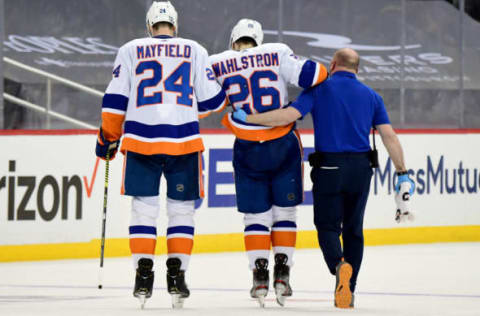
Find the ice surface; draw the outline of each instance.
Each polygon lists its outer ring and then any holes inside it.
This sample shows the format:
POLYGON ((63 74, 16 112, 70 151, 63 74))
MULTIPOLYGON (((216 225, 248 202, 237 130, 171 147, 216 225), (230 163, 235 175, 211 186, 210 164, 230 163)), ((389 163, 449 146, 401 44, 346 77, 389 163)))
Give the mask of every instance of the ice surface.
POLYGON ((84 316, 103 315, 161 315, 168 312, 184 315, 344 315, 443 315, 480 315, 480 243, 451 243, 443 244, 367 247, 358 283, 354 310, 340 310, 333 307, 334 276, 329 275, 320 250, 301 250, 296 252, 291 278, 294 293, 283 308, 276 304, 272 288, 266 300, 266 308, 262 310, 248 295, 251 284, 251 272, 247 270, 247 259, 244 253, 231 253, 196 255, 192 257, 187 277, 192 296, 186 300, 182 310, 172 310, 170 297, 165 289, 165 256, 156 257, 156 278, 153 296, 146 304, 145 309, 141 311, 139 301, 132 296, 134 273, 130 258, 106 258, 104 272, 104 286, 102 290, 97 289, 99 260, 70 260, 35 262, 0 263, 0 315, 80 315, 84 316))

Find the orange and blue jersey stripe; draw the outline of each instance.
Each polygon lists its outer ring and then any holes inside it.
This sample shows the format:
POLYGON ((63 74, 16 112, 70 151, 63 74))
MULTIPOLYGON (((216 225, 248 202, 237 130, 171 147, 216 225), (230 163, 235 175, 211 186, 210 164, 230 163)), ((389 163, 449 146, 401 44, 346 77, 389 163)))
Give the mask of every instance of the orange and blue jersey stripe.
POLYGON ((126 121, 124 128, 124 137, 121 148, 122 152, 127 151, 132 151, 146 155, 158 154, 179 155, 202 151, 205 149, 199 133, 199 125, 198 121, 194 121, 178 125, 161 124, 153 125, 149 125, 134 121, 126 121))
POLYGON ((150 226, 138 225, 134 225, 129 227, 130 244, 131 253, 135 255, 136 254, 144 254, 153 255, 155 251, 156 243, 156 238, 157 234, 156 227, 150 226))
POLYGON ((171 226, 173 227, 168 227, 167 232, 167 246, 168 254, 179 254, 190 255, 192 251, 193 245, 194 227, 190 226, 171 226))
POLYGON ((118 94, 110 94, 106 93, 103 98, 102 103, 102 110, 107 110, 112 113, 119 114, 125 114, 128 104, 129 99, 126 96, 118 94))
POLYGON ((320 83, 326 79, 328 75, 327 69, 320 63, 315 62, 310 60, 306 60, 304 64, 300 73, 298 82, 299 86, 305 89, 316 85, 320 83))
POLYGON ((280 221, 275 223, 272 227, 272 232, 271 236, 272 240, 272 247, 295 247, 296 241, 296 236, 297 226, 295 222, 291 221, 280 221))
POLYGON ((104 135, 108 141, 117 140, 121 137, 122 133, 122 128, 125 117, 126 110, 128 105, 128 98, 122 95, 118 94, 105 94, 102 101, 102 128, 104 135))
POLYGON ((245 227, 244 233, 244 237, 245 247, 246 251, 269 250, 270 248, 271 241, 269 228, 263 225, 259 224, 253 224, 245 227))
POLYGON ((220 112, 225 108, 227 101, 225 92, 222 88, 219 93, 215 96, 210 99, 203 101, 197 101, 198 107, 199 118, 204 118, 211 114, 213 112, 220 112))
MULTIPOLYGON (((162 124, 151 125, 129 119, 125 120, 129 99, 123 95, 117 94, 105 94, 102 104, 102 129, 107 140, 117 140, 124 134, 121 149, 122 152, 130 151, 146 155, 160 154, 177 155, 181 155, 203 151, 204 147, 203 142, 200 136, 198 119, 178 125, 162 124)), ((220 90, 216 96, 204 101, 198 101, 198 108, 200 116, 223 110, 226 104, 226 96, 224 91, 220 90)))

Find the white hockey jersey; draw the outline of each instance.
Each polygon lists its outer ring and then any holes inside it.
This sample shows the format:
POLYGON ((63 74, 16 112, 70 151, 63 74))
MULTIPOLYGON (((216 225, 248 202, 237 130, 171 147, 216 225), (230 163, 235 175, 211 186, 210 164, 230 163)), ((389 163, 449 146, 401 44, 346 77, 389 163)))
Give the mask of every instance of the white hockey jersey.
POLYGON ((130 151, 147 155, 157 154, 180 155, 205 150, 199 132, 198 115, 206 115, 211 111, 221 111, 225 104, 225 94, 215 79, 208 57, 207 51, 195 41, 181 38, 174 38, 167 36, 156 36, 158 37, 137 39, 129 42, 120 48, 115 61, 112 80, 106 90, 102 105, 102 128, 107 140, 118 140, 123 133, 121 152, 130 151))
MULTIPOLYGON (((322 64, 307 60, 300 60, 287 45, 279 43, 268 43, 259 46, 239 51, 230 50, 211 56, 210 60, 217 79, 227 94, 229 102, 235 109, 242 108, 249 114, 260 113, 284 107, 288 102, 287 83, 300 87, 305 88, 318 84, 327 78, 327 70, 322 64)), ((253 141, 264 141, 278 138, 283 136, 291 130, 294 123, 285 126, 269 127, 245 123, 235 120, 229 112, 222 120, 222 124, 232 131, 238 138, 253 141)))

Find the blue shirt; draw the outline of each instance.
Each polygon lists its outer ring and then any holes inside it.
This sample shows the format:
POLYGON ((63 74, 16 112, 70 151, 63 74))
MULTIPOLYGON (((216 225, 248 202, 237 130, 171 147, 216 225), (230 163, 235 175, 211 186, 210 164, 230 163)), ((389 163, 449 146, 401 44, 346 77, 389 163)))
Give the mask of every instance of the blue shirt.
POLYGON ((390 123, 382 98, 374 90, 360 82, 352 72, 338 71, 322 84, 303 91, 299 97, 290 105, 297 109, 304 116, 310 111, 313 118, 315 142, 315 150, 321 152, 366 152, 370 150, 369 135, 372 126, 390 123))

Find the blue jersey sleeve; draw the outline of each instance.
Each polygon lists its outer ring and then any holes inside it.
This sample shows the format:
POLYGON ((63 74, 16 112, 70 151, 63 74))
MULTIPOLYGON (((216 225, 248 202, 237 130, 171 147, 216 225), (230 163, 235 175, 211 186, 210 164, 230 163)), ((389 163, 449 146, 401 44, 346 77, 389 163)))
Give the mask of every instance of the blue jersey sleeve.
POLYGON ((314 105, 315 97, 315 87, 312 88, 304 90, 290 106, 294 107, 296 109, 301 113, 302 117, 304 116, 311 111, 314 105))
POLYGON ((390 124, 390 121, 384 104, 383 100, 381 96, 374 92, 375 105, 373 121, 373 126, 384 124, 390 124))

